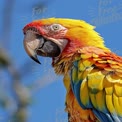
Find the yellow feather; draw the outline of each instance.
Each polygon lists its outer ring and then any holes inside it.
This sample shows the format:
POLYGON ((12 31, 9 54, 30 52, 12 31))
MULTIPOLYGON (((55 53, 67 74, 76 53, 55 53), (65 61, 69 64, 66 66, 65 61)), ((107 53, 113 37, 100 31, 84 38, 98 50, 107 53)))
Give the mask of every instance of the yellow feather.
POLYGON ((78 74, 78 80, 79 82, 82 78, 82 73, 84 72, 79 71, 78 74))
POLYGON ((80 89, 80 98, 83 104, 87 106, 89 103, 89 97, 88 84, 86 79, 85 78, 82 82, 80 89), (85 92, 82 92, 83 91, 85 92))
POLYGON ((90 52, 89 54, 85 55, 87 54, 81 54, 81 58, 83 59, 87 59, 93 56, 92 55, 90 52))
POLYGON ((82 76, 83 79, 87 77, 88 74, 92 71, 93 67, 88 67, 90 68, 85 68, 87 69, 83 71, 82 76))
POLYGON ((64 85, 67 91, 68 91, 68 90, 70 87, 70 76, 68 72, 65 76, 64 74, 63 82, 64 80, 64 85))
MULTIPOLYGON (((109 87, 113 87, 113 86, 112 82, 109 82, 106 78, 105 76, 103 83, 104 83, 104 87, 106 88, 109 87)), ((107 73, 108 73, 108 72, 107 71, 107 73)))
POLYGON ((95 108, 97 108, 96 95, 97 94, 88 93, 90 94, 90 98, 92 103, 95 108))
POLYGON ((105 95, 104 91, 101 91, 97 93, 96 96, 96 101, 98 109, 102 111, 106 110, 105 96, 105 95))
POLYGON ((107 61, 108 63, 113 64, 117 64, 117 62, 116 61, 108 60, 107 61))
POLYGON ((111 113, 115 113, 116 112, 113 104, 113 99, 112 95, 106 95, 106 103, 107 107, 110 112, 111 113))
POLYGON ((118 97, 122 97, 122 85, 118 84, 114 84, 114 89, 115 93, 118 97))
POLYGON ((83 71, 87 68, 91 67, 91 66, 93 63, 88 60, 80 60, 78 63, 78 65, 79 71, 83 71))
POLYGON ((86 68, 91 67, 91 66, 93 63, 91 61, 87 60, 83 60, 82 62, 83 64, 86 68))
MULTIPOLYGON (((43 21, 43 24, 52 24, 57 23, 58 25, 58 23, 63 25, 68 28, 75 27, 82 27, 80 28, 85 27, 86 27, 86 28, 91 30, 95 28, 95 27, 89 24, 82 20, 66 19, 65 17, 65 19, 61 18, 50 18, 46 19, 41 19, 42 23, 43 21)), ((36 20, 36 21, 40 21, 40 20, 36 20)))
POLYGON ((107 75, 106 78, 109 82, 116 83, 122 83, 122 81, 120 79, 116 79, 112 78, 112 77, 111 73, 110 75, 107 75))
POLYGON ((100 63, 107 63, 107 61, 99 60, 101 61, 97 61, 100 63))
POLYGON ((119 102, 119 98, 118 100, 119 96, 118 98, 114 93, 113 96, 113 101, 116 112, 119 116, 122 116, 122 106, 120 106, 119 102))
POLYGON ((122 69, 116 69, 116 71, 122 73, 122 69))
POLYGON ((80 71, 84 71, 86 67, 84 65, 82 62, 84 61, 80 60, 78 63, 79 72, 80 71))
POLYGON ((119 65, 114 64, 110 64, 110 67, 116 69, 120 67, 119 65))
POLYGON ((101 61, 101 58, 93 58, 94 61, 101 61))
POLYGON ((92 55, 94 58, 98 58, 99 56, 97 54, 93 53, 92 55))
POLYGON ((101 71, 97 72, 89 74, 88 75, 88 86, 92 92, 98 92, 98 91, 103 89, 103 80, 105 76, 101 73, 101 71))
POLYGON ((112 86, 110 87, 105 88, 106 94, 108 95, 112 95, 113 93, 113 87, 112 86))
POLYGON ((118 102, 120 105, 122 109, 122 97, 118 97, 118 102))
POLYGON ((74 66, 72 73, 72 81, 76 83, 77 81, 78 83, 78 71, 74 66))

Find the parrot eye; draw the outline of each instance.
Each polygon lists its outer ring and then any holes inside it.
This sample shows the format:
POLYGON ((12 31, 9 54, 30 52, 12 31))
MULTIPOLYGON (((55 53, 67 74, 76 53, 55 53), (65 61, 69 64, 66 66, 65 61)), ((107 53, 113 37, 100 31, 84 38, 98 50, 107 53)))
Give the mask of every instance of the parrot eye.
POLYGON ((53 24, 52 26, 51 24, 51 30, 53 31, 57 31, 61 29, 61 25, 57 24, 53 24))

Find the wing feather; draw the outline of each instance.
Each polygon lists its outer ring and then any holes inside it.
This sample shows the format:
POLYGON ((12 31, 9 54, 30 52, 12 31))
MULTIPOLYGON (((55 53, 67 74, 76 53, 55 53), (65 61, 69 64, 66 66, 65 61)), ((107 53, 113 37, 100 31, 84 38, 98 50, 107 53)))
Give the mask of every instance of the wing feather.
MULTIPOLYGON (((74 94, 81 106, 85 106, 86 109, 92 108, 95 114, 99 119, 100 120, 106 122, 113 121, 121 122, 122 118, 122 58, 110 52, 104 52, 103 50, 96 48, 94 48, 90 51, 87 46, 86 50, 85 48, 79 51, 79 55, 81 58, 75 62, 71 72, 71 81, 73 88, 74 94)), ((91 46, 90 49, 92 48, 91 46)))

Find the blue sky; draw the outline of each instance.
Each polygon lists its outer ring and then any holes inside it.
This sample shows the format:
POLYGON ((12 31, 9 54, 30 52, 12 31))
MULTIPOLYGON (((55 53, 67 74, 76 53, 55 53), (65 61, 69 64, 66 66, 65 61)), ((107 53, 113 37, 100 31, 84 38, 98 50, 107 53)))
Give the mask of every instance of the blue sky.
MULTIPOLYGON (((96 31, 100 33, 103 38, 104 38, 106 46, 116 53, 122 56, 122 2, 118 2, 115 0, 78 0, 52 0, 52 2, 48 1, 46 9, 42 9, 35 10, 39 7, 38 2, 41 2, 41 0, 29 0, 23 1, 25 0, 18 1, 16 0, 15 4, 13 8, 12 23, 12 27, 11 34, 9 42, 9 47, 5 46, 11 55, 13 61, 17 68, 22 70, 21 68, 26 61, 30 61, 31 65, 30 69, 26 64, 27 68, 27 72, 21 71, 25 74, 22 80, 25 85, 29 84, 33 84, 36 86, 33 93, 32 100, 32 104, 28 108, 28 122, 67 122, 67 117, 64 111, 65 107, 64 100, 65 102, 65 89, 62 82, 62 77, 56 76, 51 65, 51 59, 47 58, 39 58, 43 65, 38 65, 29 58, 25 52, 23 46, 23 37, 22 28, 28 23, 35 19, 38 19, 52 17, 69 18, 80 19, 84 20, 96 26, 96 31), (29 74, 26 78, 26 73, 29 74)), ((3 16, 3 15, 4 0, 0 0, 0 15, 3 16)), ((0 19, 0 26, 2 26, 2 19, 0 19)), ((2 32, 2 28, 0 28, 0 32, 2 32)), ((6 28, 9 25, 5 25, 6 28)), ((42 1, 45 3, 47 2, 42 1)))

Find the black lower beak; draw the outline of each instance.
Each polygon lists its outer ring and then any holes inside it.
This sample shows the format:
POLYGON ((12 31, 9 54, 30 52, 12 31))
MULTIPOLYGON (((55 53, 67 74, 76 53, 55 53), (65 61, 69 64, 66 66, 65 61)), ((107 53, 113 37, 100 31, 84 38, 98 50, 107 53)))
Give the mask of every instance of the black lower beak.
POLYGON ((43 45, 44 46, 39 47, 36 51, 37 54, 41 56, 51 57, 55 57, 59 56, 61 52, 59 47, 58 46, 58 45, 53 42, 49 40, 46 40, 43 45))

